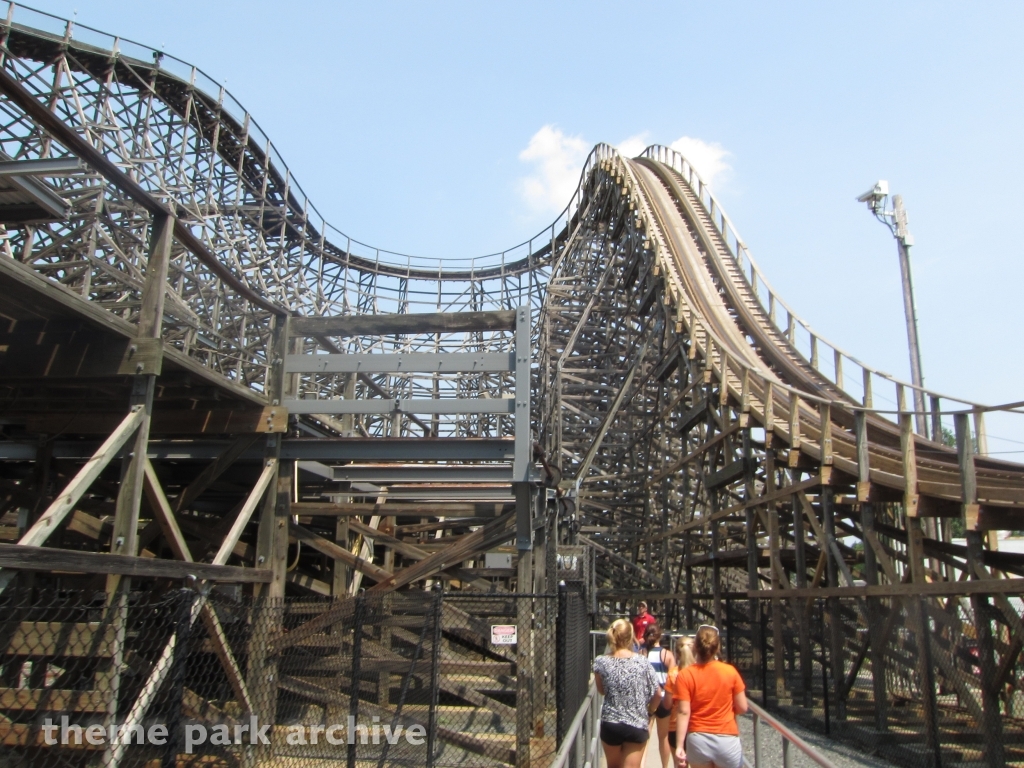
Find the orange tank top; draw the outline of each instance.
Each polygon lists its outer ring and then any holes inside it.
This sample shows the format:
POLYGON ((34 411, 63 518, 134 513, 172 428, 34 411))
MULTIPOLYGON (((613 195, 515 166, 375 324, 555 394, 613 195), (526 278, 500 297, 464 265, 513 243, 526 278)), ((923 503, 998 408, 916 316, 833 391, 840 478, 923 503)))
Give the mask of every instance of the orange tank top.
POLYGON ((690 701, 691 713, 688 725, 688 734, 693 732, 728 735, 739 735, 733 711, 733 696, 745 690, 744 682, 734 666, 718 661, 712 661, 704 664, 695 664, 681 670, 676 677, 673 695, 678 701, 690 701))

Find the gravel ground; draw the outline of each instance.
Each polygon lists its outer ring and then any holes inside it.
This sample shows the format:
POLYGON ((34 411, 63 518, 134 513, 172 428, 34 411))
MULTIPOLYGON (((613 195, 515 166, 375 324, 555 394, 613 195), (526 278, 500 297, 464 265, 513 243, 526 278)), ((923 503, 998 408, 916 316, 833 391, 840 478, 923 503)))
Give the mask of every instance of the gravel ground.
MULTIPOLYGON (((891 763, 860 753, 854 748, 832 740, 825 736, 788 722, 783 722, 792 732, 818 751, 838 768, 893 768, 891 763)), ((774 768, 783 765, 781 738, 770 726, 762 725, 761 729, 762 743, 762 768, 774 768)), ((753 765, 754 754, 752 718, 748 715, 739 718, 742 742, 746 759, 753 765)), ((796 747, 791 745, 792 768, 816 768, 818 764, 811 760, 796 747)), ((658 768, 656 759, 653 768, 658 768)))

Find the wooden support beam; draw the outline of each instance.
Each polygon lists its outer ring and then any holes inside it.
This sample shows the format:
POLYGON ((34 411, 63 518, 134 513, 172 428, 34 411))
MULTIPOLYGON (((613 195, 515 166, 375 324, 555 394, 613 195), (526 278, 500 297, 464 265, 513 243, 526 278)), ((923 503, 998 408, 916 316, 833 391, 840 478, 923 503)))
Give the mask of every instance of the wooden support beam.
POLYGON ((268 459, 260 476, 255 486, 249 495, 213 560, 215 564, 224 564, 232 554, 234 547, 271 482, 276 476, 278 461, 274 459, 268 459))
POLYGON ((19 539, 19 544, 29 546, 39 546, 55 531, 124 444, 135 432, 144 417, 143 409, 138 407, 132 409, 116 429, 78 472, 31 528, 19 539))
POLYGON ((654 585, 660 587, 663 581, 655 574, 648 570, 589 538, 580 534, 578 537, 581 543, 593 548, 607 558, 634 571, 654 585))
POLYGON ((193 576, 197 578, 227 583, 264 583, 269 581, 269 571, 262 569, 233 567, 220 564, 192 563, 151 558, 55 549, 16 544, 0 544, 0 566, 14 570, 38 571, 64 573, 108 574, 123 576, 183 580, 193 576))
POLYGON ((580 464, 575 476, 576 482, 586 478, 589 473, 590 467, 602 443, 607 432, 631 390, 632 381, 644 358, 648 347, 646 340, 639 348, 628 366, 627 374, 619 387, 615 397, 597 429, 584 457, 580 464))
MULTIPOLYGON (((224 630, 214 610, 209 604, 204 602, 201 611, 201 615, 207 630, 216 655, 221 663, 238 702, 246 712, 252 712, 252 702, 241 670, 232 652, 224 630)), ((166 538, 176 558, 187 562, 193 562, 193 557, 175 518, 174 513, 168 502, 151 463, 146 459, 145 490, 166 538)))
POLYGON ((460 538, 457 543, 413 565, 396 572, 393 577, 375 585, 367 592, 389 592, 411 583, 428 577, 454 564, 460 563, 495 545, 515 536, 515 530, 512 524, 516 514, 514 510, 502 515, 478 530, 460 538))
MULTIPOLYGON (((829 655, 832 668, 832 678, 835 686, 837 715, 840 720, 845 719, 846 702, 841 695, 845 667, 842 619, 839 600, 834 597, 827 598, 829 632, 831 646, 829 655)), ((830 487, 823 487, 820 498, 820 504, 823 521, 823 537, 819 540, 821 552, 826 555, 826 570, 829 586, 836 588, 839 584, 839 564, 845 565, 835 542, 835 526, 833 496, 835 491, 830 487)))
POLYGON ((322 537, 295 523, 291 523, 288 528, 292 536, 316 550, 336 560, 343 562, 377 582, 385 582, 393 576, 391 572, 377 566, 331 541, 322 537))
POLYGON ((297 337, 311 337, 317 335, 332 337, 347 337, 361 335, 385 336, 397 334, 452 333, 465 332, 515 330, 515 310, 502 310, 490 312, 429 313, 366 315, 351 315, 328 317, 299 317, 291 320, 290 335, 297 337))
MULTIPOLYGON (((880 731, 886 730, 888 723, 888 700, 885 671, 886 667, 885 645, 887 636, 883 624, 881 602, 876 599, 868 599, 866 605, 868 628, 867 644, 871 659, 872 681, 875 706, 874 713, 875 727, 880 731)), ((863 411, 856 411, 854 426, 858 467, 858 490, 862 483, 870 483, 870 455, 867 431, 867 417, 863 411)), ((877 586, 879 582, 878 560, 875 545, 865 540, 864 551, 864 567, 865 581, 868 585, 877 586)), ((860 510, 862 536, 866 539, 874 535, 875 513, 873 503, 863 501, 860 510)))
MULTIPOLYGON (((404 503, 400 501, 390 501, 387 505, 388 514, 399 518, 410 517, 414 518, 431 517, 458 518, 486 518, 491 519, 507 512, 513 507, 509 504, 486 502, 424 502, 404 503)), ((383 505, 372 503, 347 503, 296 502, 291 505, 292 512, 297 515, 318 516, 360 517, 381 514, 383 505)))
POLYGON ((192 562, 193 558, 164 492, 151 462, 147 458, 145 464, 145 482, 144 489, 157 522, 175 557, 186 562, 192 562))
POLYGON ((672 527, 656 535, 636 540, 635 545, 641 545, 655 542, 708 525, 715 520, 728 518, 749 508, 781 500, 786 497, 802 491, 810 490, 820 487, 821 482, 819 477, 815 476, 798 483, 778 489, 771 493, 765 493, 759 496, 713 513, 707 516, 698 517, 686 523, 672 527))
MULTIPOLYGON (((971 603, 977 635, 982 707, 981 723, 985 740, 984 752, 986 765, 993 768, 1005 764, 999 694, 996 684, 998 675, 988 595, 976 593, 971 595, 971 603)), ((975 525, 977 518, 977 486, 974 451, 967 414, 954 414, 954 423, 965 518, 974 517, 975 525)), ((971 526, 966 531, 967 555, 970 578, 974 579, 985 578, 984 551, 981 533, 971 526)))
POLYGON ((182 491, 175 501, 174 508, 175 512, 179 512, 187 508, 225 472, 241 455, 255 443, 258 438, 258 434, 247 434, 237 438, 182 491))
MULTIPOLYGON (((155 217, 162 216, 173 218, 165 204, 155 198, 104 154, 95 148, 91 143, 34 96, 10 73, 0 71, 0 90, 68 149, 155 217)), ((191 230, 190 225, 174 220, 174 234, 180 242, 220 279, 253 304, 277 315, 285 315, 287 310, 269 301, 238 278, 202 242, 191 230)))

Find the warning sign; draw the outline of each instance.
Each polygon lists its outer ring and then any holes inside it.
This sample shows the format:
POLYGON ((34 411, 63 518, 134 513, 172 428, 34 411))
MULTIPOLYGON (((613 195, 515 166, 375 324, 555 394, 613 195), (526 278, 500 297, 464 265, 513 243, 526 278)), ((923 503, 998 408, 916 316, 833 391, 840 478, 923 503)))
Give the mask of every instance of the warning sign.
POLYGON ((517 643, 517 625, 491 625, 491 643, 497 645, 511 645, 517 643))

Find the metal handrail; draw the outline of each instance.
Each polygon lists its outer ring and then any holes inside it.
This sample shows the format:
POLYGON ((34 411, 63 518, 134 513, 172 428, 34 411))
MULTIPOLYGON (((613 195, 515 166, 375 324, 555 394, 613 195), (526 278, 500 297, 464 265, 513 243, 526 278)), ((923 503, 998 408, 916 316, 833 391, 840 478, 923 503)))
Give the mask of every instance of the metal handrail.
POLYGON ((551 768, 567 768, 571 757, 575 756, 574 765, 578 768, 594 768, 598 765, 599 737, 600 695, 597 690, 596 683, 592 681, 587 695, 576 714, 550 767, 551 768))
POLYGON ((782 738, 783 768, 792 768, 792 752, 790 745, 794 745, 811 760, 823 768, 838 768, 835 764, 819 753, 816 749, 805 742, 788 728, 757 705, 748 700, 748 708, 753 720, 754 758, 753 765, 744 757, 744 765, 748 768, 762 768, 761 757, 762 753, 760 725, 762 720, 778 733, 782 738))

